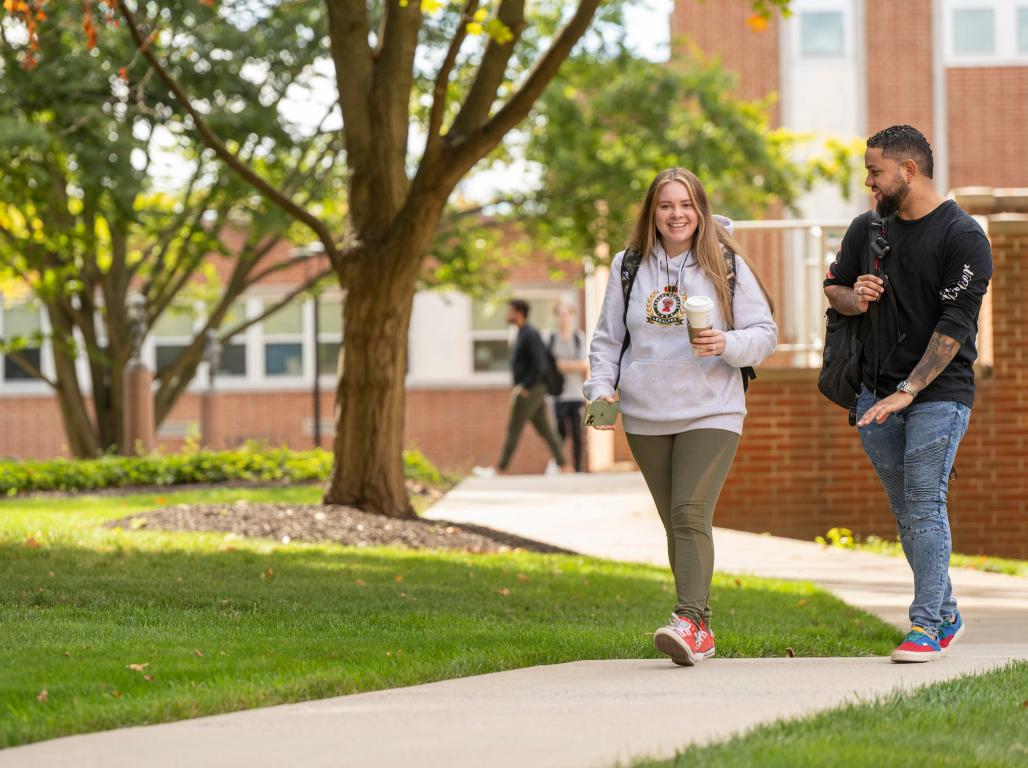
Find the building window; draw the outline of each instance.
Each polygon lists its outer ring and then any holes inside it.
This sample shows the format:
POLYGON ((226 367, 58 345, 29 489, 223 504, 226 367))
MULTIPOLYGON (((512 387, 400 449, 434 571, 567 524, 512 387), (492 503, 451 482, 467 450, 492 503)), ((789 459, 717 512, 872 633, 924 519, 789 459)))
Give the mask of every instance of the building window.
POLYGON ((173 305, 163 312, 152 328, 152 334, 154 338, 155 358, 155 370, 159 374, 175 363, 181 354, 188 348, 193 337, 194 327, 194 313, 191 307, 173 305))
POLYGON ((269 377, 299 377, 303 375, 303 305, 298 301, 285 306, 264 320, 264 374, 269 377))
POLYGON ((1018 8, 1017 15, 1017 47, 1018 53, 1024 54, 1028 54, 1028 6, 1018 8))
MULTIPOLYGON (((246 331, 234 337, 223 345, 218 368, 218 376, 245 378, 247 374, 247 362, 246 331)), ((222 330, 228 330, 238 325, 246 319, 246 302, 243 298, 232 303, 221 324, 222 330)))
POLYGON ((842 57, 845 52, 844 17, 842 11, 804 11, 799 14, 800 30, 800 51, 802 56, 809 57, 842 57))
POLYGON ((953 14, 953 45, 954 53, 958 55, 972 55, 993 54, 996 48, 995 41, 995 10, 982 8, 974 9, 956 9, 953 14))
POLYGON ((320 297, 317 304, 318 316, 318 332, 317 345, 318 365, 321 375, 334 375, 339 369, 342 336, 343 332, 343 303, 342 298, 320 297))
MULTIPOLYGON (((6 340, 23 339, 27 345, 18 350, 18 354, 37 369, 41 370, 42 362, 41 345, 42 329, 40 307, 34 302, 11 305, 3 309, 2 337, 6 340)), ((4 355, 3 378, 6 382, 22 381, 34 381, 35 377, 10 355, 4 355)))
MULTIPOLYGON (((509 370, 511 330, 506 321, 508 295, 486 300, 473 300, 472 305, 473 369, 475 373, 492 372, 504 372, 509 370)), ((529 322, 546 336, 553 325, 553 310, 562 298, 558 291, 538 291, 528 296, 518 293, 529 305, 529 322)))

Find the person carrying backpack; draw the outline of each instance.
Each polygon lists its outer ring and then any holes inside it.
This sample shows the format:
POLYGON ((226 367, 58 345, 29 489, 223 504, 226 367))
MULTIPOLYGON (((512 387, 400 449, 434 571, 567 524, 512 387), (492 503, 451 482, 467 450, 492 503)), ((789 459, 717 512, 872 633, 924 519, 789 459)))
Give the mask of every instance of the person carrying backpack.
POLYGON ((529 303, 519 299, 512 299, 508 302, 507 322, 519 330, 511 351, 511 365, 514 387, 512 392, 506 437, 497 467, 475 467, 471 470, 476 476, 487 477, 495 475, 497 470, 505 471, 509 465, 520 439, 524 426, 530 422, 547 444, 554 458, 546 469, 548 474, 557 473, 566 463, 563 448, 552 427, 546 405, 548 361, 547 349, 538 330, 528 323, 529 303))
POLYGON ((874 193, 879 222, 868 211, 854 219, 845 234, 840 252, 824 280, 825 293, 833 309, 849 317, 868 315, 870 333, 862 346, 856 416, 861 444, 882 484, 897 523, 900 541, 914 577, 914 599, 909 609, 910 631, 891 656, 894 662, 926 662, 943 656, 965 630, 949 577, 951 539, 947 506, 948 484, 959 444, 968 427, 975 393, 974 364, 979 310, 993 271, 990 243, 978 223, 952 200, 945 199, 933 186, 933 155, 927 139, 912 126, 902 125, 884 129, 867 140, 865 185, 874 193))
POLYGON ((562 374, 562 390, 554 396, 554 411, 559 434, 563 444, 571 437, 573 465, 576 472, 583 472, 583 449, 582 410, 584 403, 583 384, 588 372, 585 343, 581 333, 575 326, 575 307, 562 301, 553 308, 557 327, 549 336, 548 347, 558 371, 562 374))
POLYGON ((647 192, 626 249, 615 256, 600 315, 590 347, 590 377, 584 388, 587 399, 613 401, 616 389, 629 446, 647 484, 666 531, 669 559, 675 582, 677 600, 670 621, 654 633, 654 645, 677 664, 690 666, 716 653, 709 600, 714 561, 712 523, 716 502, 734 459, 745 415, 745 370, 772 354, 778 339, 771 298, 726 228, 731 222, 712 215, 706 191, 696 175, 684 169, 674 168, 659 172, 647 192), (713 301, 713 326, 690 337, 685 317, 685 300, 702 295, 713 301))

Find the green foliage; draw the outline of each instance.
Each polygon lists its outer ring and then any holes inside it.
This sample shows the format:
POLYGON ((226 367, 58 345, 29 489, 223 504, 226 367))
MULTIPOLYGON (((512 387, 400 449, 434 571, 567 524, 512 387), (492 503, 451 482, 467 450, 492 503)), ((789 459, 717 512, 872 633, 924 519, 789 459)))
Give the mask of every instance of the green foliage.
MULTIPOLYGON (((108 456, 93 460, 75 460, 59 459, 47 461, 0 462, 0 497, 43 491, 80 491, 138 486, 167 486, 235 481, 259 481, 310 482, 327 480, 332 464, 332 454, 324 450, 295 451, 284 448, 267 448, 253 442, 235 451, 212 451, 189 449, 177 454, 132 457, 108 456)), ((431 462, 419 451, 405 451, 405 477, 430 485, 441 485, 446 481, 431 462)))
POLYGON ((848 528, 833 527, 823 536, 819 536, 815 538, 815 542, 823 546, 828 546, 846 549, 855 549, 855 540, 853 532, 848 528))
MULTIPOLYGON (((823 546, 829 546, 846 549, 857 550, 898 557, 904 556, 901 543, 897 540, 888 540, 875 535, 862 537, 845 528, 832 527, 824 536, 815 537, 815 542, 823 546)), ((1024 577, 1028 577, 1028 561, 985 555, 967 555, 953 552, 950 559, 951 566, 1024 577)))
POLYGON ((735 218, 757 218, 776 204, 790 205, 817 180, 836 180, 847 192, 854 168, 849 146, 833 141, 812 161, 800 164, 793 157, 803 138, 768 125, 767 103, 744 101, 734 97, 735 77, 718 63, 685 56, 663 65, 623 52, 612 60, 599 60, 587 53, 570 60, 539 102, 536 117, 527 128, 526 157, 542 171, 539 187, 517 214, 549 250, 576 261, 592 253, 598 240, 607 240, 615 251, 626 236, 649 183, 660 170, 676 166, 690 168, 704 183, 716 212, 735 218))

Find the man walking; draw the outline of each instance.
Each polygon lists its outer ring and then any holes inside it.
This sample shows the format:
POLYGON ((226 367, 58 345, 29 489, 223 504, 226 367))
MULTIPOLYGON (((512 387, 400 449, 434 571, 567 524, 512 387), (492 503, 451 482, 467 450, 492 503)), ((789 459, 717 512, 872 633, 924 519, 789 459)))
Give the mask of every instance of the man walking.
POLYGON ((949 579, 951 540, 947 509, 948 484, 959 443, 968 426, 975 390, 974 369, 979 309, 993 271, 989 240, 974 219, 933 188, 933 153, 923 134, 905 125, 888 128, 867 139, 865 185, 872 190, 883 227, 872 231, 872 212, 859 215, 848 228, 839 254, 824 282, 826 296, 837 311, 848 316, 877 312, 877 323, 872 322, 861 359, 862 389, 857 403, 858 426, 863 448, 881 482, 897 522, 900 541, 914 577, 914 598, 909 610, 911 630, 892 655, 893 662, 921 662, 941 657, 965 629, 949 579))
POLYGON ((514 384, 506 437, 499 463, 496 468, 488 467, 474 467, 473 472, 478 476, 490 476, 495 474, 497 469, 504 472, 509 465, 525 424, 530 421, 549 447, 553 457, 546 471, 550 474, 566 464, 562 446, 551 425, 545 400, 546 386, 544 378, 548 364, 545 345, 538 331, 528 323, 529 305, 524 300, 513 299, 508 303, 507 322, 517 327, 518 333, 511 354, 511 365, 514 384))

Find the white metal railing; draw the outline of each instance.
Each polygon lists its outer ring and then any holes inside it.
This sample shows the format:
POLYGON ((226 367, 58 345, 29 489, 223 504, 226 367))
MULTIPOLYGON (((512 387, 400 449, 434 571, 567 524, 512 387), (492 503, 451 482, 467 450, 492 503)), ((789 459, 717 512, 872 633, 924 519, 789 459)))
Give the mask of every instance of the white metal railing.
POLYGON ((744 244, 750 243, 755 247, 746 249, 747 255, 759 265, 762 271, 761 276, 769 286, 778 309, 779 343, 778 352, 789 354, 789 364, 794 367, 813 368, 820 366, 824 331, 824 313, 828 306, 823 291, 823 279, 828 267, 834 259, 850 221, 834 219, 799 219, 795 220, 734 221, 734 232, 744 244), (770 246, 776 257, 772 259, 760 252, 760 245, 770 246), (754 238, 763 234, 767 240, 754 243, 754 238), (765 274, 766 269, 774 270, 774 274, 765 274))

